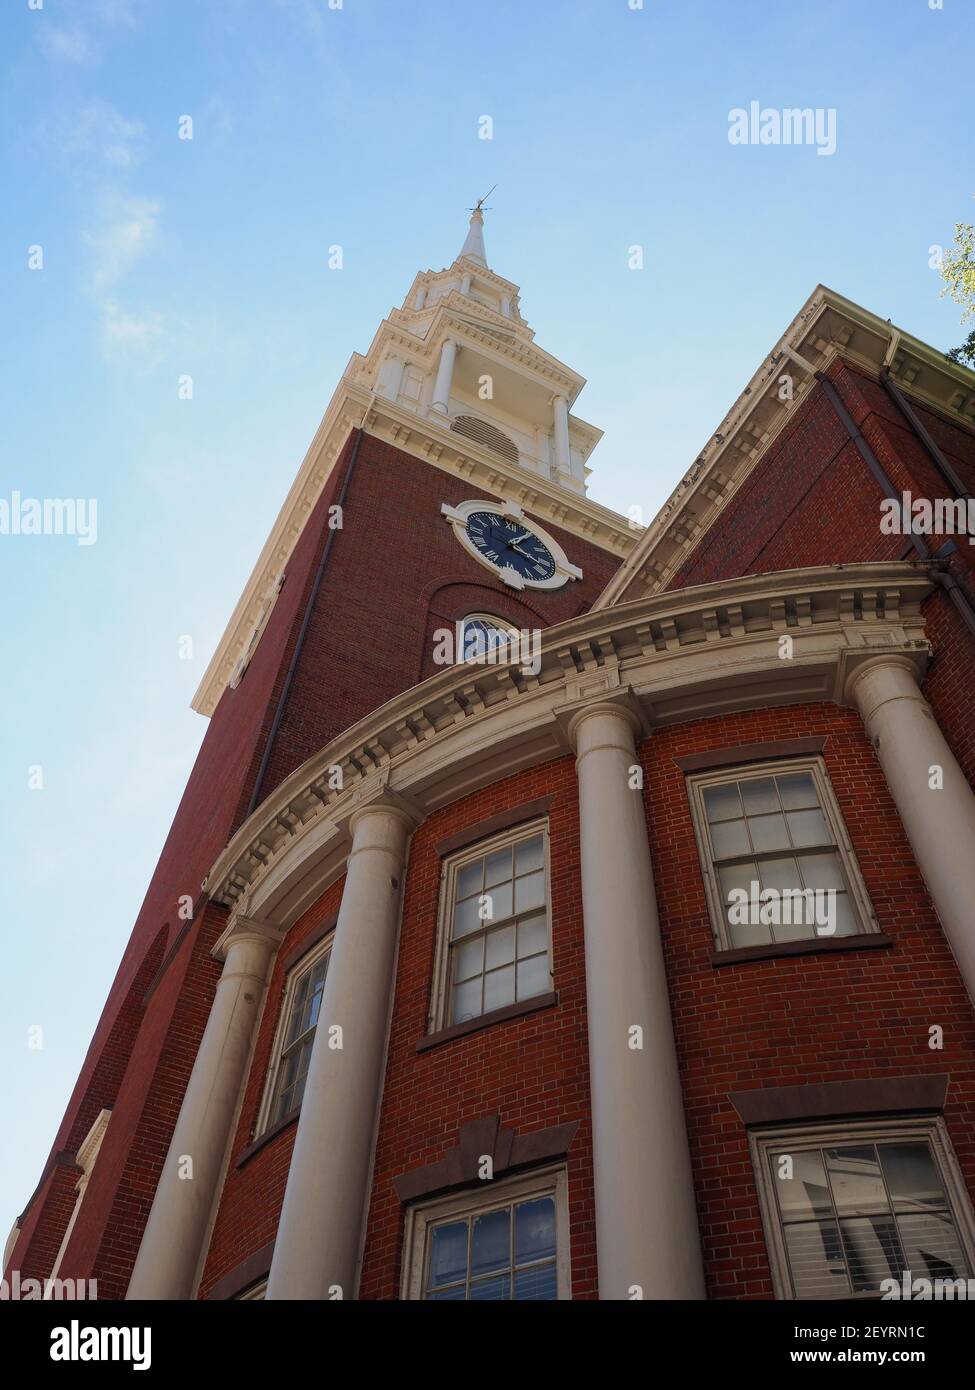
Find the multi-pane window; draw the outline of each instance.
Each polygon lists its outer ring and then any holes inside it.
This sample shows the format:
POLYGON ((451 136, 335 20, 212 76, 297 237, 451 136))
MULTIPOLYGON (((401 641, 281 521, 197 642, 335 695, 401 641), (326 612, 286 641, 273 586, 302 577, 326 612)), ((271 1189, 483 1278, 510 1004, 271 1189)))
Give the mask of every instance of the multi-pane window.
POLYGON ((936 1124, 909 1121, 877 1132, 862 1126, 757 1140, 755 1159, 766 1202, 766 1214, 779 1291, 784 1298, 817 1299, 882 1296, 884 1279, 900 1282, 905 1271, 914 1279, 965 1279, 973 1275, 969 1243, 958 1209, 965 1199, 952 1194, 946 1139, 936 1124))
POLYGON ((286 993, 272 1067, 264 1122, 259 1128, 265 1129, 300 1107, 309 1065, 331 950, 330 941, 300 963, 290 977, 286 993))
POLYGON ((430 1301, 551 1301, 568 1297, 568 1247, 564 1171, 501 1184, 488 1195, 460 1194, 410 1212, 407 1225, 406 1297, 430 1301))
POLYGON ((447 864, 445 876, 441 971, 442 1001, 434 1026, 452 1026, 550 991, 551 977, 545 830, 536 827, 463 853, 447 864))
POLYGON ((707 883, 716 936, 721 947, 739 948, 820 936, 845 936, 872 929, 869 905, 826 775, 818 759, 701 776, 690 779, 690 790, 699 845, 707 883))

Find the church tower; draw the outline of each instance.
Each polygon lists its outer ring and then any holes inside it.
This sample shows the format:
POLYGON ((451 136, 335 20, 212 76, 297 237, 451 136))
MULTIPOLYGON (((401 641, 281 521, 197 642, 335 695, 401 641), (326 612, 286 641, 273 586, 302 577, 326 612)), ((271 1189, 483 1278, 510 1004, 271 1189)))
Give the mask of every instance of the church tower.
POLYGON ((481 204, 450 267, 422 273, 344 373, 193 702, 210 723, 48 1163, 11 1237, 4 1264, 24 1279, 96 1280, 99 1298, 482 1301, 861 1298, 921 1271, 975 1279, 975 792, 975 552, 959 532, 975 486, 975 378, 932 347, 819 285, 643 534, 585 493, 596 430, 574 412, 583 379, 535 343, 514 284, 488 267, 481 204), (880 525, 891 500, 908 493, 957 503, 937 535, 880 525), (534 639, 520 661, 504 643, 516 633, 534 639))
MULTIPOLYGON (((14 1233, 8 1253, 26 1277, 62 1271, 97 1280, 101 1297, 123 1296, 171 1135, 210 1012, 221 964, 212 954, 227 923, 227 906, 213 892, 212 869, 234 835, 308 758, 373 711, 438 671, 439 634, 540 630, 586 611, 637 541, 626 520, 586 497, 588 461, 601 432, 572 411, 585 379, 537 345, 521 311, 519 287, 489 267, 479 203, 459 253, 446 269, 418 273, 402 304, 381 323, 366 354, 353 353, 192 702, 210 723, 42 1178, 14 1233), (79 1156, 96 1152, 99 1161, 79 1168, 79 1156)), ((351 780, 383 766, 387 754, 378 745, 343 768, 351 780)), ((247 871, 233 870, 238 896, 247 892, 247 871)))

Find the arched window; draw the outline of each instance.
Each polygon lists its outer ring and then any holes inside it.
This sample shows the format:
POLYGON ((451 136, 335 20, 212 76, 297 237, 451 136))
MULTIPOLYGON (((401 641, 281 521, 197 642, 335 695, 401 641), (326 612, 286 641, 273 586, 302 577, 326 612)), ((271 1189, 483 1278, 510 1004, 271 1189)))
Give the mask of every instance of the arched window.
POLYGON ((509 650, 513 641, 518 635, 517 629, 503 619, 487 613, 472 613, 461 619, 458 625, 458 660, 468 662, 503 662, 509 659, 509 650))

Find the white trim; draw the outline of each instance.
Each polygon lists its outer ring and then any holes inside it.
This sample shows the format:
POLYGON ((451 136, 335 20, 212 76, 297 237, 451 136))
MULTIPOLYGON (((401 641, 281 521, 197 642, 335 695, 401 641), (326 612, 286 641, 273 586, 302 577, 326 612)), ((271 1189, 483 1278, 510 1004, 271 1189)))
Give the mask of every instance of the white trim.
POLYGON ((289 970, 282 994, 282 1000, 265 1078, 263 1094, 254 1133, 255 1140, 263 1134, 271 1122, 270 1115, 275 1097, 284 1044, 298 983, 304 974, 315 967, 323 957, 330 954, 334 939, 334 929, 328 935, 302 955, 289 970))
POLYGON ((427 1236, 430 1226, 452 1217, 477 1215, 484 1211, 544 1196, 554 1196, 556 1217, 556 1271, 558 1300, 571 1300, 571 1270, 567 1172, 564 1166, 547 1168, 487 1183, 481 1192, 470 1188, 427 1202, 418 1203, 408 1208, 405 1218, 401 1284, 401 1300, 421 1302, 427 1251, 427 1236))
POLYGON ((272 614, 287 575, 281 573, 275 581, 271 592, 264 602, 262 612, 242 654, 236 665, 228 683, 230 689, 237 689, 251 661, 272 614))
MULTIPOLYGON (((775 1297, 785 1301, 800 1301, 796 1297, 782 1230, 783 1223, 773 1188, 768 1156, 772 1150, 794 1149, 798 1151, 823 1145, 921 1138, 929 1143, 945 1188, 949 1208, 958 1238, 969 1264, 970 1274, 975 1275, 975 1216, 967 1189, 955 1156, 943 1117, 939 1116, 907 1116, 897 1119, 838 1120, 834 1123, 761 1127, 749 1132, 749 1143, 775 1297)), ((876 1293, 845 1293, 830 1301, 859 1301, 880 1298, 880 1288, 876 1293)))
POLYGON ((878 654, 903 656, 922 679, 930 653, 921 605, 934 588, 923 565, 884 562, 753 576, 635 601, 606 612, 584 614, 542 632, 537 674, 526 676, 513 666, 450 666, 392 699, 336 738, 286 778, 242 824, 212 866, 203 886, 210 898, 240 913, 290 926, 344 870, 349 848, 348 818, 377 796, 399 798, 420 818, 482 787, 572 752, 567 715, 582 702, 625 697, 651 729, 727 713, 802 703, 847 704, 846 685, 854 669, 878 654), (781 659, 781 633, 793 635, 793 659, 781 659), (333 786, 335 766, 343 768, 343 788, 333 786))
POLYGON ((44 1298, 49 1301, 53 1294, 53 1282, 57 1277, 63 1257, 67 1249, 86 1192, 89 1179, 93 1170, 112 1115, 111 1108, 102 1108, 85 1138, 79 1146, 74 1159, 83 1172, 76 1185, 76 1198, 54 1262, 45 1285, 44 1298))

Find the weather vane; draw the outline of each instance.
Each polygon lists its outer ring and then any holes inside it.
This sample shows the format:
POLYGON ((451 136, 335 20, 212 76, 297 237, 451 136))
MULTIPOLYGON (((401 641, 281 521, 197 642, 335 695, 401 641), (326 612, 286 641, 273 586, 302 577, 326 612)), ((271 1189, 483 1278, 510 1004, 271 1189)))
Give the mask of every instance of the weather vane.
POLYGON ((489 208, 484 207, 487 198, 495 191, 497 184, 495 184, 485 195, 478 200, 475 207, 466 209, 472 212, 482 212, 486 210, 492 210, 489 208))

